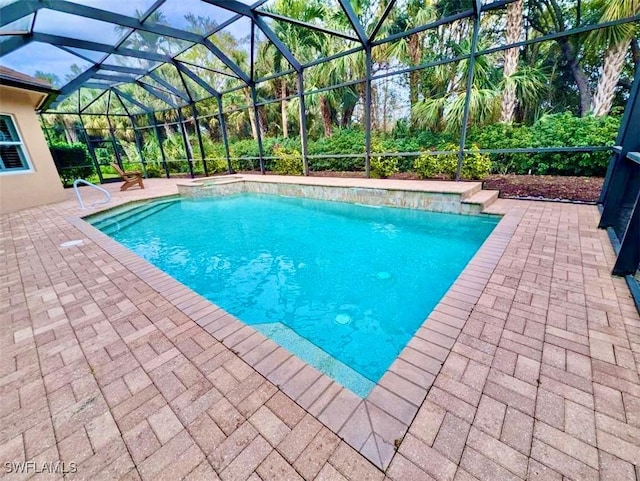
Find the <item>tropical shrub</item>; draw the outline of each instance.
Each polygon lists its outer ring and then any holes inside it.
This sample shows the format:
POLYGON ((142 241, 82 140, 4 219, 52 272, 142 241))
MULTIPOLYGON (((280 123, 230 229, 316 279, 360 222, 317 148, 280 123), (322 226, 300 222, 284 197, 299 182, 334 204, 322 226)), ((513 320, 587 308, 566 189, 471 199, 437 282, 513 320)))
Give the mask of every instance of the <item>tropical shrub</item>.
POLYGON ((371 177, 378 178, 387 178, 391 176, 399 171, 397 158, 393 157, 372 156, 370 159, 370 173, 371 177))
POLYGON ((107 165, 115 160, 113 150, 109 148, 105 147, 98 147, 94 149, 97 160, 100 165, 107 165))
POLYGON ((129 163, 138 164, 140 161, 140 156, 137 149, 135 142, 130 142, 122 140, 119 140, 119 144, 122 148, 121 152, 124 154, 122 159, 123 163, 129 163))
POLYGON ((370 158, 370 176, 374 178, 388 178, 399 171, 398 162, 398 158, 391 156, 379 156, 374 154, 390 152, 396 149, 397 146, 390 142, 382 142, 378 137, 372 139, 371 146, 371 150, 372 154, 370 158))
MULTIPOLYGON (((613 145, 618 131, 620 120, 619 116, 595 117, 576 117, 568 112, 546 115, 531 126, 495 124, 470 132, 469 139, 483 148, 512 148, 563 147, 613 145)), ((560 152, 491 154, 494 170, 500 173, 599 176, 604 176, 611 154, 607 151, 601 152, 582 152, 576 153, 560 152)))
POLYGON ((331 137, 322 137, 315 141, 309 142, 308 149, 309 155, 325 155, 325 158, 313 158, 309 159, 310 169, 316 171, 328 170, 343 171, 364 171, 364 149, 365 141, 363 131, 352 129, 335 130, 331 137), (332 157, 331 155, 352 155, 352 157, 332 157))
POLYGON ((156 163, 147 163, 145 167, 146 173, 148 178, 157 178, 165 176, 165 172, 161 165, 156 163))
POLYGON ((174 132, 173 132, 165 138, 163 142, 163 149, 168 160, 182 160, 187 159, 187 154, 185 148, 184 141, 182 135, 174 132))
POLYGON ((303 175, 303 168, 302 157, 299 151, 278 146, 273 149, 273 153, 276 158, 273 164, 273 171, 279 174, 290 175, 303 175))
POLYGON ((162 156, 160 150, 158 142, 153 138, 149 141, 142 143, 142 153, 145 161, 150 162, 154 161, 159 162, 162 160, 162 156))
MULTIPOLYGON (((499 123, 469 130, 467 145, 479 149, 501 149, 610 145, 614 143, 620 121, 619 115, 597 118, 591 116, 580 118, 567 113, 545 115, 531 126, 499 123)), ((453 178, 457 164, 457 154, 436 156, 428 154, 400 155, 404 153, 437 150, 458 150, 457 138, 449 133, 435 133, 427 129, 418 131, 400 122, 391 133, 372 133, 371 175, 386 178, 397 172, 415 171, 424 178, 453 178), (375 154, 395 152, 399 155, 380 156, 375 154)), ((492 171, 500 173, 604 176, 611 152, 509 153, 487 155, 472 151, 466 155, 461 174, 462 178, 480 178, 486 174, 488 159, 492 164, 492 171)), ((359 128, 335 129, 331 137, 310 138, 308 142, 309 166, 311 171, 364 171, 365 135, 359 128)), ((299 137, 264 137, 263 142, 264 165, 267 171, 282 171, 283 162, 274 151, 282 148, 284 153, 300 155, 301 147, 299 137)), ((233 169, 239 171, 260 169, 258 143, 252 139, 241 139, 229 145, 233 169)), ((223 143, 203 134, 203 145, 209 174, 227 171, 225 150, 223 143)), ((174 133, 163 142, 171 172, 187 172, 181 135, 174 133)), ((143 153, 150 175, 164 175, 157 141, 143 142, 143 153), (155 161, 158 168, 149 167, 155 161)), ((194 134, 190 134, 194 151, 194 168, 199 174, 203 172, 199 146, 194 134)), ((113 151, 108 148, 97 148, 96 153, 104 164, 113 160, 113 151)), ((122 144, 129 157, 135 157, 135 144, 122 144)))
MULTIPOLYGON (((524 148, 529 148, 533 146, 534 141, 529 127, 499 123, 483 127, 481 130, 475 130, 469 133, 469 139, 473 141, 476 145, 480 145, 484 148, 501 149, 524 148)), ((493 170, 499 174, 514 173, 525 174, 531 161, 531 154, 526 154, 512 153, 510 154, 491 154, 490 157, 493 162, 493 170)))
MULTIPOLYGON (((378 139, 375 135, 372 142, 372 153, 383 152, 387 153, 394 152, 404 153, 411 152, 417 152, 421 150, 420 144, 413 137, 399 138, 386 138, 378 139)), ((412 170, 413 164, 417 156, 398 155, 397 157, 391 157, 395 162, 397 168, 396 172, 407 172, 412 170)))
MULTIPOLYGON (((614 116, 600 117, 589 116, 585 117, 574 117, 570 112, 560 114, 544 116, 531 127, 532 136, 534 140, 534 146, 574 146, 613 145, 619 128, 620 119, 614 116)), ((585 153, 558 153, 536 154, 531 163, 532 173, 568 175, 604 176, 611 156, 610 152, 587 152, 585 153)))
MULTIPOLYGON (((458 153, 436 155, 426 152, 414 161, 414 169, 418 176, 423 179, 436 178, 455 178, 458 161, 458 153)), ((437 150, 450 150, 454 151, 460 148, 454 144, 446 144, 443 148, 437 150)))
POLYGON ((487 176, 491 173, 492 163, 488 154, 480 153, 477 145, 474 143, 471 147, 471 152, 465 154, 461 170, 461 179, 480 180, 487 176))
POLYGON ((92 176, 95 172, 95 167, 88 153, 85 145, 80 143, 69 144, 63 143, 54 143, 49 146, 57 170, 64 186, 71 185, 77 178, 86 178, 92 176))
MULTIPOLYGON (((436 155, 424 153, 414 162, 414 169, 420 178, 442 178, 455 179, 458 165, 458 153, 436 155)), ((477 180, 484 178, 491 172, 492 161, 487 154, 480 153, 478 146, 474 144, 471 148, 471 152, 465 154, 460 175, 462 179, 477 180)), ((459 145, 449 143, 437 149, 443 151, 455 151, 459 149, 459 145)))
POLYGON ((209 175, 220 173, 228 171, 228 166, 227 161, 225 157, 219 157, 215 158, 207 158, 206 160, 207 170, 209 175))

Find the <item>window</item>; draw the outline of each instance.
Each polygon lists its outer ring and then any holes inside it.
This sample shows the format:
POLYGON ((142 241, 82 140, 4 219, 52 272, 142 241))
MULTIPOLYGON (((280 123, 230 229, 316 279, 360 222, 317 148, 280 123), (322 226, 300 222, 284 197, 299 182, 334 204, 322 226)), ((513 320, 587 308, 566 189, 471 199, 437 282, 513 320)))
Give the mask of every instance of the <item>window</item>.
POLYGON ((3 114, 0 114, 0 173, 29 170, 30 166, 21 140, 12 116, 3 114))

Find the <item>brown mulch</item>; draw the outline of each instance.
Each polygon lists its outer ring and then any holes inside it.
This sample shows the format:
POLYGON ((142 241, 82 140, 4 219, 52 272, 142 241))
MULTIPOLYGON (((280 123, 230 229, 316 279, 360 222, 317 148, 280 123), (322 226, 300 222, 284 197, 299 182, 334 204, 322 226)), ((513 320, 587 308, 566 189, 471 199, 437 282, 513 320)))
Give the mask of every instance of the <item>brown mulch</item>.
MULTIPOLYGON (((595 203, 598 199, 604 179, 599 177, 552 176, 546 175, 493 175, 483 179, 483 188, 490 190, 500 190, 500 198, 517 198, 572 201, 595 203)), ((364 177, 364 172, 347 172, 319 171, 310 173, 311 176, 320 177, 331 177, 360 178, 364 177)), ((393 179, 413 180, 418 179, 415 173, 406 172, 393 175, 393 179)))
POLYGON ((597 202, 604 179, 599 177, 585 177, 534 175, 493 175, 483 180, 483 188, 491 190, 499 190, 501 198, 536 198, 550 200, 565 200, 585 202, 597 202))

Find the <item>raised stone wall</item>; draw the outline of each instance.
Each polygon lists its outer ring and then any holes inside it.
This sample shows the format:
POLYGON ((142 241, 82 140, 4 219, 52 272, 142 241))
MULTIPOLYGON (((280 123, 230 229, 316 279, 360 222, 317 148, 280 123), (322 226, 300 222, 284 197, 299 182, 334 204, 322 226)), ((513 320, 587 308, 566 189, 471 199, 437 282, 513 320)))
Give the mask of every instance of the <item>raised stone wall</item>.
POLYGON ((177 185, 180 195, 192 198, 201 198, 231 195, 245 192, 300 197, 322 200, 340 201, 344 202, 417 209, 438 212, 467 214, 472 213, 468 207, 462 203, 462 194, 454 192, 450 193, 393 189, 358 187, 350 187, 319 185, 251 181, 240 178, 220 178, 220 180, 205 179, 177 185))

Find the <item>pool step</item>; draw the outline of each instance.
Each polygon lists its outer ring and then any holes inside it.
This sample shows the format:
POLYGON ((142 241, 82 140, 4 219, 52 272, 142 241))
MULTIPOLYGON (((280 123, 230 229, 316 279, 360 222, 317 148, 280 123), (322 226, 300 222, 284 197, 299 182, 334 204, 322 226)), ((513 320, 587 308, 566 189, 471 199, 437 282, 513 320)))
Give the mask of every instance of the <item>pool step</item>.
POLYGON ((481 190, 466 198, 461 201, 462 207, 462 211, 468 213, 479 213, 483 211, 497 200, 499 195, 499 191, 493 190, 481 190))
POLYGON ((267 323, 251 324, 250 326, 263 334, 325 374, 331 377, 364 399, 376 384, 349 366, 306 339, 284 324, 279 322, 267 323))
POLYGON ((141 204, 137 204, 132 207, 127 205, 127 208, 119 208, 100 214, 91 220, 92 225, 97 228, 101 229, 110 225, 118 222, 132 215, 136 215, 137 214, 153 208, 157 205, 152 202, 146 202, 141 204))
POLYGON ((121 206, 115 207, 93 215, 86 219, 94 226, 100 227, 113 221, 119 220, 140 211, 153 207, 156 204, 152 201, 145 201, 129 204, 125 204, 121 206))
POLYGON ((121 212, 112 217, 101 220, 92 225, 106 234, 110 235, 133 224, 145 218, 170 206, 172 202, 166 202, 162 203, 153 203, 147 204, 121 212))

